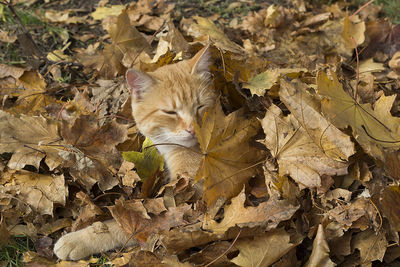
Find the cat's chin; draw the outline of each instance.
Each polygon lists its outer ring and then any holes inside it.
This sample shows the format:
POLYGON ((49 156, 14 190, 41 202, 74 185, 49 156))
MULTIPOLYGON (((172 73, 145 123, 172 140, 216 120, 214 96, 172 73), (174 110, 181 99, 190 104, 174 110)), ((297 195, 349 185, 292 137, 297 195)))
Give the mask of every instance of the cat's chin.
POLYGON ((187 147, 193 147, 198 145, 198 142, 196 138, 192 137, 193 138, 188 138, 177 140, 177 144, 187 147))

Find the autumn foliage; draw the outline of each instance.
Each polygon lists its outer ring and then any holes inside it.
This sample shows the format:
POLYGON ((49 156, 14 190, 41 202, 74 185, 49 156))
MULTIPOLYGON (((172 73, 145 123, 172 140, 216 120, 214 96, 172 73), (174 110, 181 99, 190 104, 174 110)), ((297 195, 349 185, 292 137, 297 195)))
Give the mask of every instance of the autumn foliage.
MULTIPOLYGON (((113 216, 123 229, 139 241, 140 246, 106 254, 108 261, 116 266, 246 266, 370 266, 374 263, 399 264, 400 198, 400 117, 398 92, 400 87, 400 27, 377 17, 379 6, 369 5, 354 15, 341 3, 315 8, 301 0, 285 6, 264 4, 257 10, 237 18, 185 16, 178 21, 178 12, 174 4, 167 1, 139 1, 126 6, 107 5, 101 0, 95 11, 74 16, 67 10, 45 10, 47 22, 68 28, 90 23, 92 32, 78 32, 68 37, 64 48, 31 55, 41 67, 32 66, 29 60, 20 65, 0 64, 0 245, 8 244, 10 235, 26 234, 34 241, 36 250, 24 253, 25 265, 34 267, 36 263, 57 264, 50 248, 62 233, 77 230, 113 216), (202 160, 196 176, 167 181, 163 161, 151 141, 138 133, 130 111, 129 91, 124 84, 124 74, 131 66, 146 72, 188 58, 209 43, 212 56, 213 89, 219 94, 218 104, 194 127, 202 152, 202 160)), ((22 50, 36 49, 41 40, 28 39, 24 42, 11 38, 14 33, 1 34, 0 41, 19 44, 22 50)), ((95 257, 78 263, 84 266, 96 262, 95 257)), ((56 266, 76 266, 64 261, 56 266)))

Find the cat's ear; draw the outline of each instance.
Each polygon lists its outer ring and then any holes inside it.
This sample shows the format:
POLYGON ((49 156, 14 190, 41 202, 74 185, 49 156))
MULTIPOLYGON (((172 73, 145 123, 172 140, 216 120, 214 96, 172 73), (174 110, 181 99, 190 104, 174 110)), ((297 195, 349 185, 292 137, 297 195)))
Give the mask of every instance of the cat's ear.
POLYGON ((141 95, 152 86, 154 82, 153 78, 149 75, 145 73, 135 69, 132 68, 126 71, 126 80, 128 87, 131 91, 132 95, 135 99, 140 99, 141 95))
POLYGON ((191 68, 191 74, 197 73, 200 74, 209 71, 209 67, 211 63, 211 55, 209 47, 209 44, 208 44, 198 52, 197 53, 194 57, 189 60, 189 64, 191 68))

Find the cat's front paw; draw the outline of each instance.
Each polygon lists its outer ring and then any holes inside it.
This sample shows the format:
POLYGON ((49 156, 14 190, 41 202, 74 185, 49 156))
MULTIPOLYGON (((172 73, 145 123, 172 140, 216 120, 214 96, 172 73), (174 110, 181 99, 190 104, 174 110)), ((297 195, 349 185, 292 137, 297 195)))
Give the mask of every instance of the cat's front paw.
POLYGON ((67 234, 63 236, 55 243, 54 248, 54 252, 56 256, 60 259, 65 260, 78 260, 86 257, 92 254, 92 249, 90 248, 90 244, 87 244, 87 240, 85 240, 85 236, 78 232, 73 232, 67 234))

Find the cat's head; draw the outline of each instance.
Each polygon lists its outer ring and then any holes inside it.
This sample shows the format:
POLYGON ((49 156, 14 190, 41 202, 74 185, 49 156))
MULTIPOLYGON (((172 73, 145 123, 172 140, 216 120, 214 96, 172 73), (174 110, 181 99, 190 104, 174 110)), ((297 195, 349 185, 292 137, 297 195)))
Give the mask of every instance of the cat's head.
POLYGON ((145 73, 135 69, 129 69, 126 74, 126 80, 132 94, 132 112, 138 127, 141 133, 149 137, 156 143, 172 143, 190 147, 197 144, 197 140, 195 136, 193 125, 195 121, 200 121, 206 109, 214 105, 216 98, 215 94, 211 88, 211 78, 209 73, 210 57, 207 46, 201 50, 191 59, 182 61, 178 63, 164 66, 151 73, 145 73))

